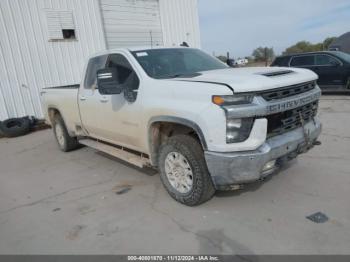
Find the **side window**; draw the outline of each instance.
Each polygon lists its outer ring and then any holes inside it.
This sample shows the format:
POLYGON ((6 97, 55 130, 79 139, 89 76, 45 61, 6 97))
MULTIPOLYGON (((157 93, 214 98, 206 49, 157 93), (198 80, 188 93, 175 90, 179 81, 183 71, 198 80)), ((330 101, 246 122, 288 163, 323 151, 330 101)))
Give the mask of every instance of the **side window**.
POLYGON ((311 66, 315 65, 315 57, 311 55, 307 56, 298 56, 293 58, 290 64, 292 66, 298 67, 299 66, 311 66))
POLYGON ((86 74, 84 82, 84 88, 87 89, 92 89, 97 83, 97 71, 104 68, 106 63, 107 56, 99 56, 97 57, 91 58, 88 63, 86 74))
POLYGON ((129 90, 137 90, 139 87, 139 80, 137 76, 137 75, 128 61, 123 55, 119 54, 114 54, 110 56, 107 64, 107 68, 111 68, 112 67, 117 69, 118 75, 119 80, 120 84, 125 85, 125 87, 129 90))
POLYGON ((324 66, 328 66, 334 64, 338 64, 339 62, 334 58, 328 55, 317 55, 316 58, 316 65, 324 66))

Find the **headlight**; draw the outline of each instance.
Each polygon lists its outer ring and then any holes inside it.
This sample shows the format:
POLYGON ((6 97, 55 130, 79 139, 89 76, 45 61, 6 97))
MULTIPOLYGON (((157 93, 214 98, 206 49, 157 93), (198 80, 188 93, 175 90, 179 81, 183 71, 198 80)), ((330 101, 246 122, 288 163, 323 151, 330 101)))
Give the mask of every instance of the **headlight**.
POLYGON ((238 95, 217 96, 216 95, 212 97, 212 102, 217 105, 221 106, 230 105, 237 105, 248 104, 252 103, 254 97, 253 95, 241 94, 243 95, 236 94, 238 95))
POLYGON ((253 118, 245 118, 241 119, 227 119, 226 122, 226 142, 229 143, 233 143, 242 142, 244 141, 249 137, 250 133, 254 120, 253 118))

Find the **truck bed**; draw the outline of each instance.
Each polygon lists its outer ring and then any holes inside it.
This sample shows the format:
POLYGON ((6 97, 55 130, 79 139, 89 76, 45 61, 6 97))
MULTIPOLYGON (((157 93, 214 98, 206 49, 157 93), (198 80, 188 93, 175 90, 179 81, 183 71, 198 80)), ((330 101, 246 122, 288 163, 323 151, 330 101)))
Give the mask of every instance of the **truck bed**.
POLYGON ((51 125, 48 113, 50 108, 54 108, 60 111, 60 112, 63 117, 68 130, 72 132, 76 129, 76 125, 81 125, 80 120, 78 104, 77 100, 78 96, 79 85, 67 85, 65 86, 60 86, 50 87, 44 88, 41 94, 42 96, 43 110, 45 114, 45 118, 47 123, 51 125))

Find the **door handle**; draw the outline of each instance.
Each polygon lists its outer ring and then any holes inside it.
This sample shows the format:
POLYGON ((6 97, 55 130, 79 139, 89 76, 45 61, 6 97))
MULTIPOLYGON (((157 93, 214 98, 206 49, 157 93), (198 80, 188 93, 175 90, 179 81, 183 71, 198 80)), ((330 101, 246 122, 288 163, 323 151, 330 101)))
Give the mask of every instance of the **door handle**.
POLYGON ((79 98, 81 101, 85 101, 86 99, 86 97, 82 95, 80 95, 79 98))
POLYGON ((110 100, 106 97, 101 97, 100 100, 100 102, 105 103, 109 101, 110 100))

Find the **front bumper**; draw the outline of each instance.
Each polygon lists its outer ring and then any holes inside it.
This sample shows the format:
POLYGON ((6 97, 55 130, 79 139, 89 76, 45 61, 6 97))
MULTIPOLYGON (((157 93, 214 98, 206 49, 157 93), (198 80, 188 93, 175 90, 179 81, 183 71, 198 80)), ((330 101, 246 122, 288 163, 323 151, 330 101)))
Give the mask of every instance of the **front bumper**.
POLYGON ((281 135, 269 139, 261 146, 256 150, 252 151, 224 153, 206 151, 205 156, 206 162, 214 184, 217 190, 229 189, 233 185, 237 185, 252 182, 261 179, 270 174, 277 169, 278 166, 302 153, 308 151, 321 133, 322 126, 320 122, 316 119, 304 125, 304 131, 302 127, 281 135), (277 165, 270 169, 264 170, 265 165, 274 160, 276 160, 277 165), (305 144, 305 134, 307 134, 309 143, 305 144))

